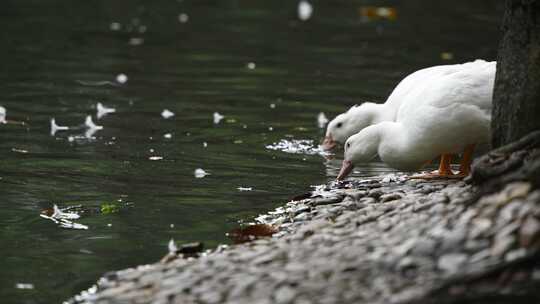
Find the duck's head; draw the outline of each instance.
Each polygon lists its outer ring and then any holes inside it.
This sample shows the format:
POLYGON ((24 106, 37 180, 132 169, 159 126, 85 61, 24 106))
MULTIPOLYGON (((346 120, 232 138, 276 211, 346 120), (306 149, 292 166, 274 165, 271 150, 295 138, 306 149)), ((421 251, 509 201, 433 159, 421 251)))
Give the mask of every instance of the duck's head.
POLYGON ((373 120, 373 111, 369 104, 372 103, 366 103, 359 106, 353 106, 348 111, 337 116, 328 124, 326 135, 323 141, 322 145, 325 150, 330 150, 336 147, 338 143, 342 144, 345 143, 348 138, 371 124, 373 120))
POLYGON ((375 158, 377 154, 379 143, 379 138, 376 126, 371 126, 364 129, 358 133, 348 138, 344 146, 344 158, 341 169, 337 178, 337 180, 342 180, 349 175, 357 164, 369 162, 375 158))

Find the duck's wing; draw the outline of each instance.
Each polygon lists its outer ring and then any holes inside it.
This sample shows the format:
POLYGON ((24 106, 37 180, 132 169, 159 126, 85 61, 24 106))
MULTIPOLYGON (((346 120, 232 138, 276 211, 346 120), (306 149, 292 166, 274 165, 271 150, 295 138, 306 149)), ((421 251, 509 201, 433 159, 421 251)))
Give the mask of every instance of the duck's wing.
POLYGON ((452 73, 456 71, 460 70, 461 64, 456 64, 452 65, 442 65, 425 68, 414 72, 410 74, 403 79, 398 84, 394 89, 388 98, 386 102, 387 105, 394 106, 399 109, 399 105, 401 105, 408 94, 416 90, 418 86, 425 82, 427 80, 431 79, 452 73))
POLYGON ((494 62, 483 64, 441 77, 434 82, 432 87, 425 90, 425 101, 432 106, 442 108, 457 104, 464 104, 477 107, 482 110, 487 112, 491 112, 496 66, 494 62))
POLYGON ((445 108, 452 105, 463 104, 475 107, 489 114, 491 113, 493 90, 496 67, 496 62, 477 61, 460 65, 452 71, 448 70, 444 73, 427 78, 422 82, 417 84, 405 97, 403 102, 399 109, 396 120, 401 121, 409 119, 414 119, 418 112, 425 106, 440 108, 445 108))

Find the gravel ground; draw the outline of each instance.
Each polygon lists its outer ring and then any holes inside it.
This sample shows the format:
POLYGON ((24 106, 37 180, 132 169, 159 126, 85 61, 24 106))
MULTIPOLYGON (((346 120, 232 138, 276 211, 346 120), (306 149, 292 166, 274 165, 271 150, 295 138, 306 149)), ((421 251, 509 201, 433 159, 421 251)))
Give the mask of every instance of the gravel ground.
POLYGON ((197 258, 178 257, 166 263, 162 262, 107 274, 93 287, 70 300, 77 303, 340 303, 394 303, 451 302, 463 296, 489 294, 489 297, 522 295, 529 299, 533 296, 522 286, 540 287, 540 268, 537 253, 540 243, 540 190, 534 190, 528 182, 515 182, 508 184, 497 192, 473 199, 473 188, 462 181, 433 181, 409 180, 404 176, 391 175, 318 188, 305 199, 288 203, 284 206, 257 218, 258 222, 274 225, 279 230, 272 238, 260 239, 246 244, 220 247, 197 258), (514 268, 510 271, 505 267, 527 262, 526 267, 514 268))

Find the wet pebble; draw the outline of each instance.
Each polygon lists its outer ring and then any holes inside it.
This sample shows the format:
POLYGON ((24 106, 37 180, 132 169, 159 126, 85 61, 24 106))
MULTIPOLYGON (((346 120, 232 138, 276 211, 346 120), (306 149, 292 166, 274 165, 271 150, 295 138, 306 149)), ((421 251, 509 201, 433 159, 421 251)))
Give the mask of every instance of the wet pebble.
POLYGON ((397 193, 398 192, 394 193, 390 193, 382 195, 381 194, 379 198, 381 202, 386 202, 390 201, 397 200, 401 199, 403 196, 401 193, 397 193))
POLYGON ((383 191, 379 189, 373 189, 369 191, 367 195, 372 198, 377 199, 378 199, 383 195, 383 191))
POLYGON ((466 262, 468 258, 466 254, 458 253, 452 253, 450 254, 445 254, 441 256, 438 260, 437 265, 438 268, 450 274, 452 274, 457 273, 466 262))
POLYGON ((521 226, 519 232, 519 240, 522 247, 528 248, 537 243, 540 238, 540 222, 537 218, 530 216, 524 222, 521 226))

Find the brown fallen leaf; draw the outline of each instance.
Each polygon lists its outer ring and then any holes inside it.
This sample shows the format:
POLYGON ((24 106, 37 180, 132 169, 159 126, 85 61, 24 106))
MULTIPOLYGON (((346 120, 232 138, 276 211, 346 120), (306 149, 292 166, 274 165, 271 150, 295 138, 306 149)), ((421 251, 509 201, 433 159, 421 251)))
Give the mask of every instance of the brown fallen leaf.
POLYGON ((249 242, 259 238, 270 237, 277 232, 276 228, 270 225, 264 224, 254 224, 256 225, 251 225, 238 228, 231 231, 227 236, 232 239, 235 244, 239 244, 249 242))
POLYGON ((397 9, 392 7, 386 7, 368 6, 360 7, 358 11, 360 16, 365 20, 368 21, 383 19, 393 21, 397 19, 397 9))

